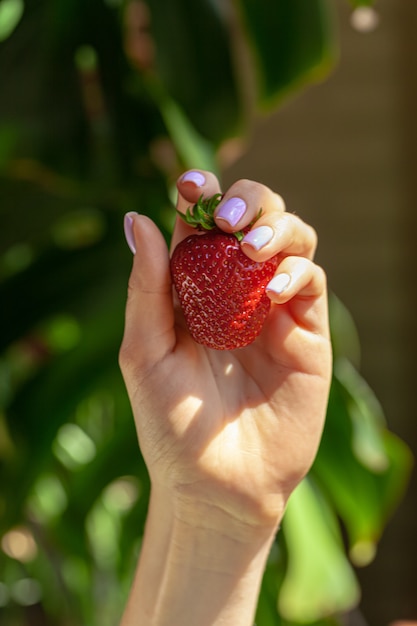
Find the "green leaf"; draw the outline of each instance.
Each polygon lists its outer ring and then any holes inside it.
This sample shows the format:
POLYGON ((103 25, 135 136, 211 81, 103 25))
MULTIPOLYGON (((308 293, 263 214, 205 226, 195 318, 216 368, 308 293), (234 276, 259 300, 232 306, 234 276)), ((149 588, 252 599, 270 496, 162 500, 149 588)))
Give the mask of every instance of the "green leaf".
POLYGON ((8 38, 12 33, 20 21, 23 14, 24 8, 23 0, 2 0, 0 3, 0 42, 8 38))
POLYGON ((102 316, 100 322, 94 319, 84 326, 82 340, 77 347, 66 354, 59 355, 24 384, 7 411, 10 433, 14 440, 18 445, 16 455, 10 459, 9 463, 0 466, 0 474, 7 506, 2 517, 2 522, 6 527, 17 522, 24 508, 24 503, 38 476, 44 471, 50 461, 53 441, 60 426, 71 421, 78 403, 110 372, 114 372, 121 384, 121 379, 117 367, 117 356, 121 333, 120 312, 117 306, 115 311, 109 311, 107 316, 102 316), (107 335, 103 343, 103 335, 105 328, 107 335))
POLYGON ((383 445, 382 434, 386 424, 382 408, 374 393, 366 382, 359 374, 347 359, 340 358, 335 360, 334 367, 334 375, 341 385, 340 389, 344 396, 344 402, 349 415, 352 428, 351 444, 354 453, 362 465, 377 473, 385 470, 389 462, 383 445))
MULTIPOLYGON (((0 300, 8 303, 8 307, 0 307, 0 325, 7 330, 0 336, 0 352, 13 342, 27 335, 42 320, 56 314, 72 314, 78 317, 82 311, 92 311, 92 306, 100 312, 100 306, 106 307, 105 301, 110 300, 110 306, 114 308, 109 290, 111 286, 120 298, 118 304, 120 312, 123 306, 124 286, 123 279, 128 277, 128 256, 118 257, 125 249, 121 231, 121 218, 108 212, 101 217, 99 222, 105 233, 99 241, 84 248, 70 249, 50 245, 39 253, 36 259, 24 270, 0 283, 0 300), (25 305, 22 306, 21 295, 25 293, 25 305)), ((74 231, 67 233, 67 241, 74 243, 74 231)), ((48 229, 53 230, 50 223, 48 229)))
POLYGON ((178 155, 182 162, 185 169, 197 168, 217 172, 218 168, 213 145, 194 128, 190 120, 184 113, 180 105, 163 89, 162 85, 150 79, 147 83, 148 87, 158 106, 165 124, 178 155))
POLYGON ((0 126, 0 169, 4 167, 8 162, 10 158, 17 143, 19 132, 17 128, 12 125, 2 123, 0 126))
POLYGON ((151 29, 156 45, 158 75, 166 91, 182 110, 200 135, 216 144, 225 139, 236 134, 241 126, 242 106, 238 92, 233 64, 230 39, 228 11, 222 2, 210 0, 147 0, 151 13, 151 29))
POLYGON ((310 479, 304 479, 291 496, 284 516, 283 525, 288 552, 288 565, 286 575, 279 593, 279 608, 282 615, 287 620, 299 623, 309 623, 330 615, 353 608, 359 600, 359 587, 352 569, 346 557, 336 519, 329 506, 314 487, 310 479))
POLYGON ((287 564, 287 557, 285 541, 283 532, 279 532, 276 537, 270 552, 265 570, 260 591, 255 621, 257 626, 281 626, 283 623, 282 619, 278 612, 277 600, 278 592, 284 577, 287 564))
POLYGON ((309 82, 316 82, 324 79, 335 62, 336 50, 331 4, 326 0, 256 0, 239 0, 238 4, 247 35, 250 41, 258 83, 260 104, 271 106, 290 92, 309 82))
POLYGON ((389 516, 401 498, 408 480, 411 464, 411 455, 406 445, 391 434, 377 418, 374 422, 371 414, 367 415, 370 420, 359 427, 359 431, 366 441, 360 450, 369 449, 372 463, 357 455, 358 445, 355 446, 355 427, 358 433, 358 418, 352 416, 349 404, 346 400, 346 392, 342 382, 334 377, 330 394, 327 419, 319 451, 312 469, 312 474, 331 502, 347 529, 351 556, 358 565, 367 564, 374 558, 378 541, 389 516))
POLYGON ((335 361, 342 357, 348 359, 355 367, 359 368, 361 356, 360 341, 356 325, 352 316, 344 304, 334 293, 329 293, 329 308, 330 326, 333 356, 335 361))

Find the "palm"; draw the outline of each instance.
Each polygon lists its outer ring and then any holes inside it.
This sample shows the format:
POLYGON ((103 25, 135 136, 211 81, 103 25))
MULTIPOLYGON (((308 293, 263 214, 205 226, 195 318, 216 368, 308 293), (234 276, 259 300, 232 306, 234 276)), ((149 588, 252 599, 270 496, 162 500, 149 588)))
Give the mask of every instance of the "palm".
MULTIPOLYGON (((255 504, 270 502, 272 507, 281 505, 280 501, 274 505, 274 493, 288 492, 307 470, 316 450, 322 427, 323 406, 320 400, 327 385, 326 371, 317 368, 316 363, 324 363, 320 358, 311 362, 304 356, 314 351, 317 358, 317 337, 306 333, 303 341, 293 335, 299 330, 291 315, 291 306, 284 306, 273 312, 267 328, 258 340, 247 348, 231 352, 206 349, 194 343, 181 324, 177 329, 177 349, 162 365, 161 375, 169 384, 170 394, 164 394, 158 409, 167 419, 159 420, 151 419, 143 425, 142 414, 138 421, 139 434, 150 473, 164 474, 164 481, 184 492, 198 486, 199 494, 217 506, 242 508, 242 498, 255 504), (272 355, 276 343, 281 346, 278 361, 272 355), (163 441, 165 452, 161 464, 161 448, 152 444, 163 441)), ((321 341, 323 352, 328 347, 321 341)))

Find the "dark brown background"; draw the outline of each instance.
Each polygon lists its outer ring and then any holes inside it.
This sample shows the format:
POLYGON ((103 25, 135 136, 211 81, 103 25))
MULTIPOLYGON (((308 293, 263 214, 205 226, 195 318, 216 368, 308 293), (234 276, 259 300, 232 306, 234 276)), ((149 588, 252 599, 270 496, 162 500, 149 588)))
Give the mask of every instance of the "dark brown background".
MULTIPOLYGON (((408 442, 415 454, 417 450, 416 381, 415 355, 417 350, 416 316, 417 304, 416 289, 417 131, 417 2, 413 0, 381 0, 375 5, 381 19, 378 29, 366 34, 357 32, 349 25, 350 9, 345 0, 337 2, 341 42, 341 59, 330 79, 291 100, 275 116, 257 121, 247 154, 226 169, 225 184, 242 177, 258 179, 283 194, 289 211, 295 211, 318 229, 320 243, 317 259, 327 270, 330 286, 350 309, 358 326, 362 348, 362 373, 374 389, 384 408, 390 428, 408 442)), ((395 618, 417 618, 416 480, 414 476, 405 499, 386 530, 374 563, 358 572, 363 588, 362 609, 369 626, 385 625, 395 618)))

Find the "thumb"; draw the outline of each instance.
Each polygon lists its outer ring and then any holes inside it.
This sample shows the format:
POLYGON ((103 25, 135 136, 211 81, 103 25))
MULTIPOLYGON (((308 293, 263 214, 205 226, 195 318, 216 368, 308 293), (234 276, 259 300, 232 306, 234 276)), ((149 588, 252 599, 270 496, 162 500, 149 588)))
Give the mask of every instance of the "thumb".
POLYGON ((120 354, 120 366, 125 376, 131 371, 136 377, 141 370, 147 370, 174 348, 175 342, 173 302, 168 249, 162 234, 152 220, 145 216, 129 212, 125 217, 125 233, 129 246, 134 253, 134 261, 129 281, 125 320, 125 329, 120 354))

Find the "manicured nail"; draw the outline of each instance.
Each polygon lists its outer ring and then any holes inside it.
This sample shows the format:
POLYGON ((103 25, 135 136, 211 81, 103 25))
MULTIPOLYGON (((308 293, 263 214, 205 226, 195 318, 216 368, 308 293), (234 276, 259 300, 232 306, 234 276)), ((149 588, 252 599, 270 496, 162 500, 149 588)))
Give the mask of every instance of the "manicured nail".
POLYGON ((242 241, 242 244, 247 244, 254 248, 255 250, 259 250, 270 242, 273 237, 274 233, 273 229, 267 225, 254 228, 245 235, 242 241))
POLYGON ((277 274, 268 284, 266 288, 267 291, 271 291, 277 294, 281 294, 288 286, 291 280, 290 275, 283 273, 281 274, 277 274))
POLYGON ((198 187, 202 187, 206 182, 206 178, 205 177, 201 172, 195 171, 189 171, 184 174, 184 175, 181 180, 181 182, 189 182, 194 184, 198 187))
POLYGON ((235 227, 243 216, 246 210, 246 203, 241 199, 236 197, 232 197, 225 201, 220 207, 216 215, 216 218, 222 219, 228 222, 229 226, 235 227))
POLYGON ((136 248, 134 236, 133 231, 133 217, 138 214, 134 212, 130 212, 125 215, 124 220, 124 230, 127 243, 129 247, 133 254, 137 253, 136 252, 136 248))

